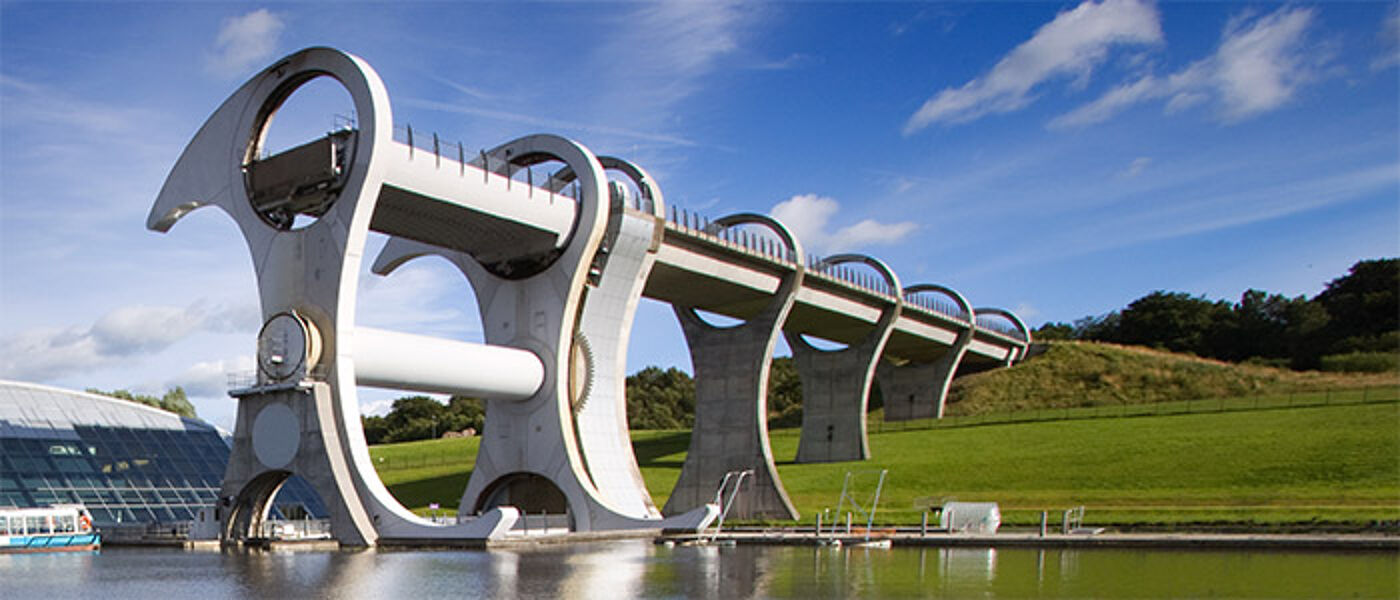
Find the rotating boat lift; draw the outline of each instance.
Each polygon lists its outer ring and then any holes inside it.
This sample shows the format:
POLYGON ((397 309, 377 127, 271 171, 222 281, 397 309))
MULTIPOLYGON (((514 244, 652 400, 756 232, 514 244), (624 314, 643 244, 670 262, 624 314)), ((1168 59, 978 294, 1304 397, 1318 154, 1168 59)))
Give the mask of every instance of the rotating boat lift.
MULTIPOLYGON (((697 363, 697 428, 682 476, 664 517, 646 491, 628 436, 624 390, 626 349, 633 318, 667 231, 664 198, 646 171, 622 159, 597 156, 576 142, 552 135, 531 135, 476 154, 426 151, 395 141, 388 94, 376 73, 360 58, 330 48, 309 48, 286 57, 248 80, 213 113, 178 159, 149 214, 147 228, 164 233, 192 209, 215 205, 234 218, 252 254, 264 325, 258 336, 257 383, 230 393, 240 400, 233 446, 217 512, 225 541, 255 537, 279 488, 292 474, 305 477, 327 505, 334 537, 346 546, 502 538, 522 512, 567 512, 571 531, 662 529, 699 531, 719 514, 710 496, 716 472, 758 467, 745 515, 796 516, 774 470, 764 418, 768 358, 804 275, 802 249, 781 225, 761 215, 738 215, 710 224, 709 235, 744 223, 767 226, 781 238, 793 266, 768 304, 740 328, 712 328, 683 303, 674 303, 697 363), (472 396, 488 400, 487 422, 475 468, 461 499, 459 523, 444 526, 415 516, 392 497, 373 468, 361 425, 356 385, 472 396), (369 231, 391 236, 371 269, 383 275, 418 257, 438 255, 457 267, 474 289, 484 328, 484 343, 468 343, 357 326, 354 321, 357 280, 369 231), (336 80, 349 92, 357 117, 357 125, 273 156, 262 156, 272 115, 299 87, 321 76, 336 80), (746 403, 741 448, 710 448, 729 425, 722 407, 746 403), (564 165, 543 183, 516 181, 516 174, 542 162, 564 165), (641 197, 609 179, 610 172, 631 183, 641 197)), ((893 318, 904 304, 898 293, 866 341, 850 349, 860 357, 833 363, 804 347, 799 365, 845 364, 864 399, 893 318)), ((899 290, 898 277, 875 259, 840 256, 821 264, 860 261, 879 269, 893 290, 899 290)), ((858 418, 860 443, 827 460, 865 457, 863 402, 858 418)), ((804 422, 803 448, 814 448, 804 422)))

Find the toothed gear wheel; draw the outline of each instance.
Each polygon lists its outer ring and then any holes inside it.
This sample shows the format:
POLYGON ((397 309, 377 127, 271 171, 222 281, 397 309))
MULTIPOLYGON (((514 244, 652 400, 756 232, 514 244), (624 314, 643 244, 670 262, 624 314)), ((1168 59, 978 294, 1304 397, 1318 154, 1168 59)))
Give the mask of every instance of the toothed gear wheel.
POLYGON ((570 384, 569 388, 572 413, 576 415, 584 408, 591 392, 594 376, 594 356, 586 337, 580 332, 576 332, 574 336, 569 367, 570 384))

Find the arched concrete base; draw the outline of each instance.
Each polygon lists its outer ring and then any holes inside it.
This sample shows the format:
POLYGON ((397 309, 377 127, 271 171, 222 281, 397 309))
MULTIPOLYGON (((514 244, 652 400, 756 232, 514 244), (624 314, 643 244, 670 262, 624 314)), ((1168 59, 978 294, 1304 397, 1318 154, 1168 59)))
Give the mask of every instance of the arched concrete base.
POLYGON ((884 405, 884 420, 890 422, 943 417, 948 391, 972 337, 970 331, 961 334, 957 341, 935 363, 895 365, 886 360, 881 361, 875 373, 881 389, 884 405))
POLYGON ((673 514, 711 502, 726 472, 752 470, 753 476, 744 478, 741 489, 728 513, 733 518, 797 519, 799 515, 778 478, 767 435, 766 402, 768 379, 773 349, 780 321, 769 318, 755 318, 740 326, 722 329, 706 324, 688 308, 674 307, 691 351, 696 383, 695 421, 681 474, 662 513, 673 514))
POLYGON ((273 498, 283 482, 292 475, 300 475, 311 485, 327 509, 333 536, 344 546, 365 546, 373 544, 378 536, 350 478, 350 467, 345 459, 336 431, 329 387, 320 382, 248 392, 237 397, 239 404, 232 450, 220 493, 219 518, 226 542, 256 537, 273 498))
MULTIPOLYGON (((895 293, 870 332, 860 341, 840 350, 825 351, 812 346, 798 333, 784 332, 801 380, 803 395, 803 420, 796 462, 803 463, 865 460, 870 457, 866 418, 870 391, 876 368, 902 307, 901 294, 895 293)), ((841 264, 859 262, 873 268, 884 278, 889 290, 901 290, 900 282, 893 270, 876 258, 857 254, 842 254, 828 257, 814 266, 819 269, 841 264)))
POLYGON ((797 335, 785 333, 801 382, 803 394, 801 435, 795 461, 799 463, 834 462, 865 460, 870 457, 866 424, 866 412, 875 363, 879 356, 877 340, 868 340, 860 345, 834 351, 824 351, 810 346, 797 335))

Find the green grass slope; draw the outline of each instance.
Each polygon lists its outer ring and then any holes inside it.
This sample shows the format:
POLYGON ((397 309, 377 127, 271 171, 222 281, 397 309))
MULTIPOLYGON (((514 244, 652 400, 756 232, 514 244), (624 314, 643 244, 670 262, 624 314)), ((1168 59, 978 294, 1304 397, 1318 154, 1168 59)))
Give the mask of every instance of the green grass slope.
POLYGON ((1108 406, 1247 396, 1303 390, 1400 384, 1395 374, 1352 374, 1305 372, 1223 362, 1143 348, 1090 342, 1056 342, 1048 344, 1045 352, 1010 369, 999 369, 959 378, 951 386, 947 414, 955 416, 1068 407, 1108 406))
MULTIPOLYGON (((852 463, 794 464, 798 430, 775 430, 770 439, 785 488, 808 524, 825 508, 835 508, 847 470, 858 472, 858 494, 863 504, 874 489, 874 471, 888 469, 877 522, 918 524, 921 514, 914 501, 921 497, 1000 502, 1007 523, 1028 525, 1037 522, 1043 509, 1054 515, 1072 506, 1086 505, 1090 524, 1176 524, 1235 523, 1274 526, 1292 524, 1343 524, 1351 527, 1400 519, 1400 403, 1375 404, 999 425, 871 434, 872 460, 852 463)), ((476 439, 428 441, 371 448, 389 489, 408 506, 422 513, 429 501, 455 508, 475 456, 476 439)), ((690 437, 687 431, 643 431, 632 436, 646 483, 659 507, 678 478, 690 437)))

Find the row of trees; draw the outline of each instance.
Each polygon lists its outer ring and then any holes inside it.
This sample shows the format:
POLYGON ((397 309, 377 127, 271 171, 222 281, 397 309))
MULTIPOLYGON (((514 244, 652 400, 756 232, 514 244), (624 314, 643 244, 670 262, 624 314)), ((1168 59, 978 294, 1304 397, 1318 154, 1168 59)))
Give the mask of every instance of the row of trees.
POLYGON ((197 418, 196 411, 182 387, 177 386, 160 397, 148 395, 136 394, 124 389, 105 391, 94 388, 84 390, 88 393, 102 395, 143 404, 168 411, 186 417, 197 418))
MULTIPOLYGON (((419 440, 440 437, 447 432, 471 428, 481 433, 484 425, 484 403, 477 399, 453 395, 446 404, 425 396, 410 396, 395 400, 389 413, 384 416, 364 416, 362 420, 367 442, 373 444, 419 440)), ((626 378, 627 411, 629 427, 636 429, 671 429, 688 428, 693 425, 695 406, 695 385, 690 375, 674 367, 664 370, 652 365, 626 378)), ((770 427, 788 427, 801 425, 801 385, 791 358, 782 357, 774 360, 770 374, 768 405, 770 427)))
POLYGON ((1213 301, 1179 292, 1156 291, 1133 302, 1123 309, 1101 316, 1082 319, 1073 324, 1047 323, 1034 333, 1038 340, 1073 339, 1146 346, 1235 362, 1249 361, 1310 370, 1323 366, 1324 357, 1351 355, 1391 355, 1400 350, 1400 259, 1381 259, 1356 262, 1347 274, 1330 282, 1322 292, 1310 299, 1303 296, 1290 297, 1253 289, 1246 291, 1237 302, 1213 301))
MULTIPOLYGON (((693 427, 695 407, 695 384, 690 375, 674 367, 663 370, 651 365, 626 378, 626 392, 629 427, 635 429, 678 429, 693 427)), ((778 357, 773 360, 770 370, 767 401, 768 422, 771 427, 789 427, 801 425, 802 392, 799 377, 794 363, 790 357, 778 357)))
POLYGON ((452 396, 446 404, 426 396, 410 396, 395 400, 389 413, 384 416, 363 416, 362 423, 367 443, 372 444, 400 442, 437 438, 450 431, 460 431, 472 429, 479 433, 483 430, 485 411, 484 402, 478 399, 464 396, 452 396))

